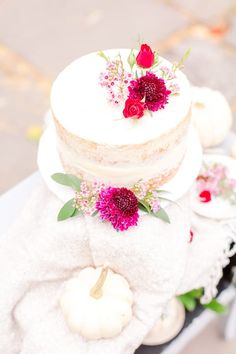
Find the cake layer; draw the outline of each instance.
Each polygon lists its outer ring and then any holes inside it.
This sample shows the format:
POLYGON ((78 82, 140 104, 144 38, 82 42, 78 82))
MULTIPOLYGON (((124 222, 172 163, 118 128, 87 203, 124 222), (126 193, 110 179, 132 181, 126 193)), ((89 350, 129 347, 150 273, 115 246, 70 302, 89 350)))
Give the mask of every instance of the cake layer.
POLYGON ((85 140, 73 134, 67 132, 59 123, 56 119, 54 119, 57 131, 58 151, 65 171, 87 180, 93 181, 95 180, 109 184, 124 185, 129 186, 141 179, 146 180, 157 178, 159 185, 168 181, 177 171, 186 150, 186 136, 188 129, 190 113, 177 127, 167 134, 143 144, 129 145, 109 145, 99 144, 85 140))
MULTIPOLYGON (((61 160, 66 172, 74 174, 86 180, 98 181, 110 184, 129 186, 140 180, 156 180, 160 186, 175 175, 186 151, 186 140, 191 112, 191 104, 189 84, 183 72, 177 71, 175 82, 179 87, 179 95, 169 97, 169 102, 164 108, 149 115, 148 111, 141 119, 125 119, 122 113, 123 107, 108 104, 105 90, 99 84, 99 74, 105 70, 105 63, 95 52, 77 60, 67 67, 58 77, 53 85, 51 97, 51 106, 57 133, 58 149, 61 160)), ((126 64, 130 50, 119 50, 125 67, 128 72, 126 64)), ((118 50, 105 51, 106 55, 112 58, 117 54, 118 50)), ((171 63, 161 58, 161 66, 171 68, 171 63)))

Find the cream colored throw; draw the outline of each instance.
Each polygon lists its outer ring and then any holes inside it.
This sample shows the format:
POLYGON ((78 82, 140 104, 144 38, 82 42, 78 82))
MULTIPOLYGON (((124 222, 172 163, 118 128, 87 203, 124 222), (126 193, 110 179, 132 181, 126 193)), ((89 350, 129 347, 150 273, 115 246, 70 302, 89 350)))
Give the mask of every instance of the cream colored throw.
MULTIPOLYGON (((203 223, 190 246, 189 241, 190 218, 187 197, 180 201, 181 207, 173 204, 167 207, 172 224, 165 223, 154 217, 145 215, 140 218, 139 226, 131 228, 126 232, 116 232, 109 223, 102 223, 98 217, 80 217, 57 223, 57 214, 62 204, 41 184, 34 192, 18 219, 7 234, 0 236, 0 354, 133 354, 160 315, 167 302, 178 292, 181 287, 185 289, 193 286, 194 274, 190 274, 193 280, 189 281, 189 270, 194 273, 199 264, 204 264, 206 276, 203 281, 205 286, 217 262, 221 260, 224 253, 224 263, 228 261, 227 254, 232 237, 224 237, 223 229, 217 223, 210 227, 203 223), (88 341, 69 331, 62 315, 58 302, 63 282, 72 276, 75 271, 90 265, 100 266, 107 262, 114 271, 121 274, 127 279, 134 294, 133 316, 131 321, 119 336, 110 340, 88 341), (207 240, 207 251, 199 255, 199 248, 204 249, 204 239, 207 240), (197 252, 194 251, 195 239, 197 252)), ((201 271, 197 268, 197 286, 201 285, 201 271)), ((218 273, 215 282, 220 277, 218 273)))

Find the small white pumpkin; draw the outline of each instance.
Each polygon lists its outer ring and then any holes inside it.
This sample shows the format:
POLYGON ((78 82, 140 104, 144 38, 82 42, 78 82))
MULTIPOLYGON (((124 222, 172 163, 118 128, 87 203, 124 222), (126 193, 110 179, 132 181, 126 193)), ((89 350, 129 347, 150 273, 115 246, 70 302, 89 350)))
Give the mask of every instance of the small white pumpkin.
POLYGON ((180 331, 183 327, 185 320, 185 310, 182 304, 176 297, 170 300, 167 309, 166 307, 165 312, 157 322, 155 325, 145 338, 142 344, 149 345, 158 345, 163 344, 169 341, 175 337, 180 331))
POLYGON ((235 160, 236 158, 236 140, 235 140, 232 145, 231 148, 231 155, 235 160))
POLYGON ((71 331, 81 334, 85 338, 91 340, 114 337, 119 334, 122 330, 129 322, 132 316, 132 311, 133 295, 129 287, 127 280, 122 276, 105 267, 94 268, 90 267, 84 269, 72 278, 66 282, 60 300, 60 305, 66 321, 71 331))
POLYGON ((229 105, 223 94, 219 92, 206 87, 192 87, 192 98, 193 102, 192 109, 192 120, 195 127, 197 128, 202 146, 206 148, 217 145, 223 142, 227 135, 230 130, 232 123, 232 113, 229 105))

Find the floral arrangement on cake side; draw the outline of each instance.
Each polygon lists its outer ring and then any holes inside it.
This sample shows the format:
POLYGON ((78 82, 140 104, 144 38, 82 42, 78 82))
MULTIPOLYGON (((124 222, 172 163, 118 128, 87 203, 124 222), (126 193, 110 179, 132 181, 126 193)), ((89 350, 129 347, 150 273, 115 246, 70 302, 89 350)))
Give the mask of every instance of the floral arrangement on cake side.
POLYGON ((85 181, 80 179, 74 175, 61 173, 57 173, 51 176, 53 180, 58 183, 72 188, 75 193, 75 197, 68 201, 60 210, 58 216, 58 221, 60 221, 83 214, 93 216, 99 215, 102 221, 108 221, 118 231, 125 231, 132 226, 137 226, 140 217, 139 210, 158 218, 165 222, 170 223, 168 215, 161 205, 162 201, 169 201, 169 199, 164 196, 165 191, 156 189, 154 185, 148 185, 140 180, 129 189, 124 187, 106 186, 102 183, 85 181))
POLYGON ((119 52, 114 59, 111 59, 101 51, 97 54, 106 61, 106 70, 100 74, 99 83, 103 88, 107 90, 108 98, 108 102, 116 106, 123 106, 123 114, 124 118, 140 119, 147 112, 150 114, 164 108, 168 102, 170 95, 178 95, 180 90, 178 85, 175 80, 177 70, 182 68, 185 61, 190 54, 190 50, 186 51, 179 63, 174 63, 171 68, 163 65, 158 53, 152 50, 150 46, 146 44, 141 44, 139 51, 136 56, 134 49, 131 50, 127 60, 130 70, 125 70, 124 63, 119 52))

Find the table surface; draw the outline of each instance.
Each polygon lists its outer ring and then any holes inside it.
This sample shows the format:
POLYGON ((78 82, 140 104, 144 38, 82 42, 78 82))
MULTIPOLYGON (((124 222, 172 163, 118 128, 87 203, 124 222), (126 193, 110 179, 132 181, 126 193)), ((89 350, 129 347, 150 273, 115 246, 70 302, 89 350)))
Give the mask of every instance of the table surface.
MULTIPOLYGON (((184 328, 176 338, 170 342, 166 344, 158 346, 142 346, 136 350, 136 354, 175 354, 179 353, 190 340, 195 336, 214 318, 215 314, 208 311, 203 311, 201 307, 199 307, 192 313, 187 314, 184 328)), ((0 232, 1 236, 5 233, 19 213, 33 190, 37 187, 38 183, 42 181, 40 174, 36 172, 18 184, 0 197, 0 212, 1 216, 0 223, 0 232)), ((221 301, 228 304, 235 296, 235 287, 230 286, 221 293, 221 301)), ((225 288, 226 284, 222 287, 225 288)))

